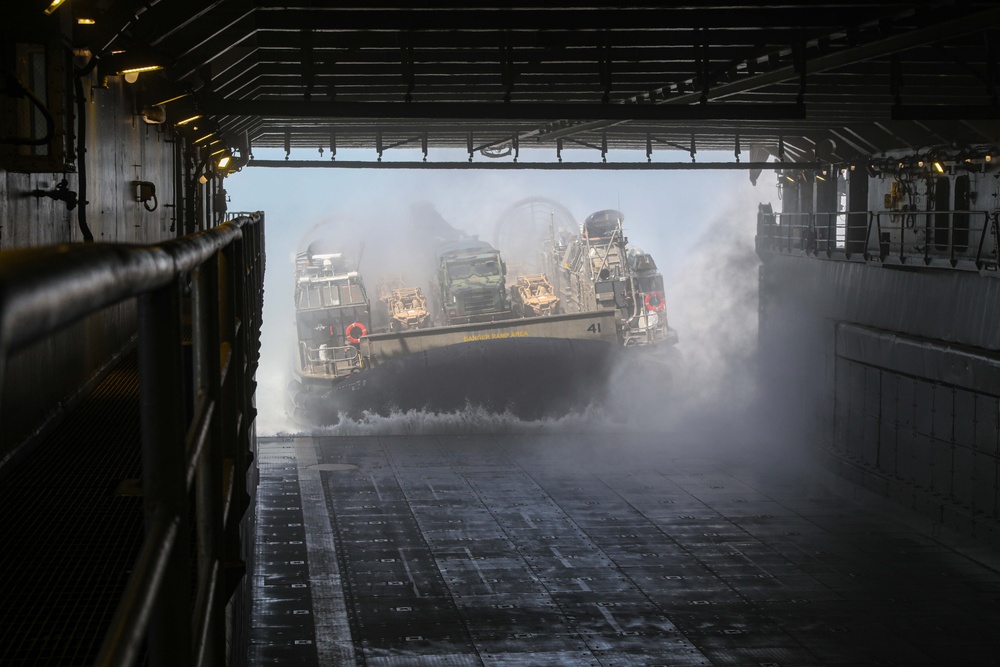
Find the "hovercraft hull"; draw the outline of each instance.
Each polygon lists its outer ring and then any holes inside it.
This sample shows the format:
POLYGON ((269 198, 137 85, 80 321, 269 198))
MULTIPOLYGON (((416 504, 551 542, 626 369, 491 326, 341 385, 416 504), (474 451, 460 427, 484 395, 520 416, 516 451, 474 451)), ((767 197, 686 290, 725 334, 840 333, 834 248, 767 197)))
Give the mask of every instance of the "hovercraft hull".
POLYGON ((355 418, 368 414, 388 415, 395 411, 424 410, 431 412, 455 412, 470 407, 481 407, 493 412, 506 412, 526 421, 567 414, 603 400, 611 370, 621 348, 605 341, 558 338, 512 338, 499 340, 465 342, 403 356, 339 380, 335 384, 311 382, 309 378, 298 377, 290 386, 291 417, 300 424, 320 427, 336 424, 342 417, 355 418))

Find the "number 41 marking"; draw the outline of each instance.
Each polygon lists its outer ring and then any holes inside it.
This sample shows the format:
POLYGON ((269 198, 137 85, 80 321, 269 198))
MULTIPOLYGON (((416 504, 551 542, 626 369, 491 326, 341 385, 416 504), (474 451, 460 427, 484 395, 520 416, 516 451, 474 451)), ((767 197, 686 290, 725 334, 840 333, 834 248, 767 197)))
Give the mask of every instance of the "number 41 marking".
POLYGON ((600 333, 601 331, 601 324, 599 323, 592 323, 587 329, 588 332, 593 333, 600 333))

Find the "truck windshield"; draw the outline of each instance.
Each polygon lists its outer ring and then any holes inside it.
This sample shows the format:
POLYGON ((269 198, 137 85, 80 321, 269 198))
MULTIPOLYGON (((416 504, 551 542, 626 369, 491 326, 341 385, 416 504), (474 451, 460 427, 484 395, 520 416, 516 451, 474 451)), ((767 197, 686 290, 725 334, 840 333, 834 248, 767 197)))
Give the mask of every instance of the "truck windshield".
POLYGON ((494 259, 469 262, 455 263, 449 263, 447 271, 449 279, 466 279, 474 276, 485 277, 493 277, 499 275, 499 263, 494 259))
POLYGON ((447 270, 449 279, 463 279, 471 277, 473 273, 472 265, 465 263, 449 263, 447 270))
POLYGON ((499 274, 499 268, 497 262, 494 260, 488 260, 486 261, 475 262, 472 267, 473 272, 478 276, 487 277, 494 276, 499 274))

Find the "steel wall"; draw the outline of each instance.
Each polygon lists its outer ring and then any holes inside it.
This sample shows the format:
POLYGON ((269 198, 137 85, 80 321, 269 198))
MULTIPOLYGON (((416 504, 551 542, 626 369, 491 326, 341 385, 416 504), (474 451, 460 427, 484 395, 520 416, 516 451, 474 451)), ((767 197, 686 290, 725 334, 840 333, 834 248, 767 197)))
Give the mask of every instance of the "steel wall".
POLYGON ((873 492, 889 497, 933 519, 994 543, 1000 543, 1000 509, 998 505, 1000 397, 1000 280, 968 272, 895 270, 856 263, 762 253, 760 304, 761 380, 775 419, 818 446, 819 454, 829 468, 873 492))
MULTIPOLYGON (((130 90, 120 77, 111 77, 108 89, 92 88, 95 77, 84 81, 87 112, 88 222, 96 242, 112 242, 149 244, 173 237, 175 177, 173 143, 168 143, 169 135, 133 114, 134 105, 130 90), (139 180, 154 182, 159 202, 157 209, 150 213, 135 198, 133 182, 139 180)), ((135 335, 135 303, 127 302, 111 307, 11 357, 4 375, 4 393, 0 417, 9 443, 25 437, 48 417, 57 413, 135 335)), ((0 170, 0 250, 78 242, 84 240, 77 223, 78 209, 68 210, 64 202, 32 196, 33 190, 50 190, 65 176, 70 190, 79 191, 78 174, 24 173, 0 170)))

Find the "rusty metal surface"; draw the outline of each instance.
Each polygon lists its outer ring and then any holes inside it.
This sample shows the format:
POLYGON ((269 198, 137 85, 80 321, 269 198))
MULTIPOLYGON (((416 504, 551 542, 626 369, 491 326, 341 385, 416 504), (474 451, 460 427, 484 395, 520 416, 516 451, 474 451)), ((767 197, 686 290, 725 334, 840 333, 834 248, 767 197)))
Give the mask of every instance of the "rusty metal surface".
POLYGON ((250 660, 251 664, 398 665, 644 665, 994 664, 1000 657, 994 629, 1000 620, 1000 574, 887 517, 832 495, 796 465, 767 470, 762 450, 677 449, 662 437, 514 435, 262 439, 259 536, 250 660), (328 464, 351 464, 354 468, 328 469, 328 464))

